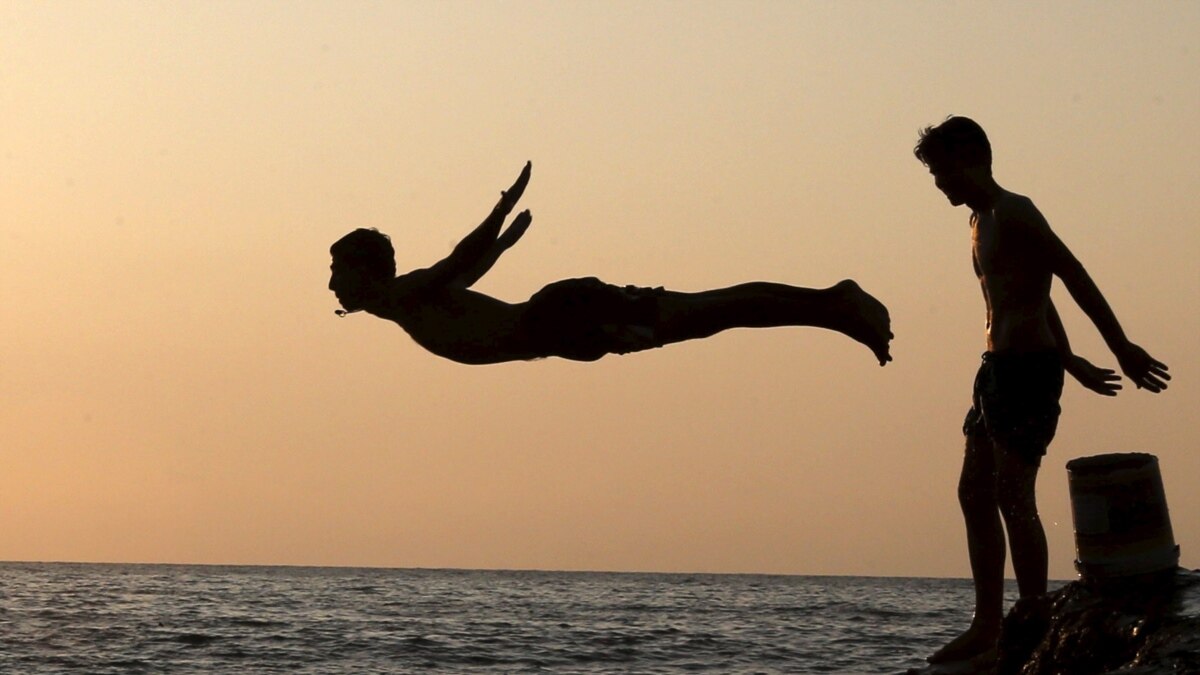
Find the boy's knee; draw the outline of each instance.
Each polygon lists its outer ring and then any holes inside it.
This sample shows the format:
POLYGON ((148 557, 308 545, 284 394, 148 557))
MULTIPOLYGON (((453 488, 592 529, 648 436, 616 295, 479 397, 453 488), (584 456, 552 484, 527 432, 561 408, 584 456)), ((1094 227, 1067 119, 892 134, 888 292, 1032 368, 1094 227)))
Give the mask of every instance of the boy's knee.
POLYGON ((975 482, 963 480, 958 485, 958 501, 964 513, 981 512, 993 512, 997 506, 997 495, 993 486, 979 482, 975 482))
POLYGON ((1001 512, 1006 521, 1013 522, 1037 517, 1036 497, 1032 472, 1021 471, 1015 474, 1002 470, 998 485, 998 505, 1001 512))
POLYGON ((1038 519, 1036 502, 1032 494, 1006 495, 1002 494, 997 502, 1002 516, 1007 523, 1016 523, 1038 519))

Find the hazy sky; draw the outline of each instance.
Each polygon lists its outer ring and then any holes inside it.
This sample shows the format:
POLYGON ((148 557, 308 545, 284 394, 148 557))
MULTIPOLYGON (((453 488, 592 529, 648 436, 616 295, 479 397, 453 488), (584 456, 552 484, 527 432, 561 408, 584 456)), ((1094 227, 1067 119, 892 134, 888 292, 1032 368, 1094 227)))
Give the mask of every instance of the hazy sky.
MULTIPOLYGON (((1074 576, 1066 460, 1102 452, 1149 451, 1159 456, 1184 565, 1200 561, 1200 457, 1196 418, 1200 405, 1200 233, 1196 216, 1200 181, 1200 3, 644 2, 340 2, 0 3, 0 292, 6 311, 0 346, 0 559, 964 576, 969 572, 955 491, 972 378, 984 346, 982 299, 970 267, 968 211, 950 207, 911 152, 919 128, 955 113, 975 117, 991 135, 1000 184, 1032 198, 1097 281, 1132 339, 1169 364, 1175 381, 1159 397, 1131 389, 1107 400, 1068 382, 1061 425, 1038 484, 1055 578, 1074 576), (527 159, 535 168, 521 207, 533 210, 533 228, 477 288, 515 302, 555 279, 592 274, 613 282, 698 290, 758 279, 821 287, 851 276, 891 307, 895 362, 881 370, 864 347, 820 329, 747 330, 590 364, 554 360, 483 367, 460 366, 423 352, 397 326, 361 314, 338 320, 328 282, 328 245, 353 227, 376 227, 393 237, 400 269, 430 265, 481 220, 527 159)), ((1106 366, 1116 362, 1059 283, 1053 292, 1077 351, 1106 366)))

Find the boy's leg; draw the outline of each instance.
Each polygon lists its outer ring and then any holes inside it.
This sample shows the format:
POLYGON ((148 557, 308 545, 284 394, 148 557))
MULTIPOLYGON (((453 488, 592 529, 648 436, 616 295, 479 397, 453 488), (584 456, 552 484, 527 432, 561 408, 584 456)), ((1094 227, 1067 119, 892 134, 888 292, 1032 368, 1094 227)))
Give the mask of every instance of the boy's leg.
POLYGON ((1022 453, 1003 448, 997 448, 998 482, 998 494, 999 506, 1006 526, 1014 570, 1021 598, 1046 594, 1048 579, 1048 547, 1045 533, 1037 510, 1035 488, 1038 465, 1028 461, 1022 453))
POLYGON ((985 416, 994 421, 999 507, 1004 520, 1012 553, 1013 566, 1021 597, 1033 597, 1047 592, 1048 552, 1045 533, 1037 510, 1035 488, 1039 466, 1056 431, 1060 408, 1059 401, 1063 384, 1062 360, 1055 350, 1009 355, 997 368, 996 387, 985 407, 985 416))
POLYGON ((888 353, 888 344, 891 338, 890 321, 886 308, 852 281, 847 280, 827 289, 810 289, 769 282, 752 282, 727 288, 694 293, 664 291, 659 298, 659 337, 664 344, 708 337, 727 329, 743 327, 813 326, 838 331, 870 347, 882 365, 892 358, 888 353))
POLYGON ((932 664, 964 660, 982 653, 995 646, 999 637, 1003 613, 1003 575, 1006 552, 1003 528, 997 502, 997 482, 995 452, 992 442, 983 434, 973 433, 967 436, 966 449, 958 490, 958 496, 966 527, 968 550, 975 595, 974 617, 968 630, 927 658, 932 664))

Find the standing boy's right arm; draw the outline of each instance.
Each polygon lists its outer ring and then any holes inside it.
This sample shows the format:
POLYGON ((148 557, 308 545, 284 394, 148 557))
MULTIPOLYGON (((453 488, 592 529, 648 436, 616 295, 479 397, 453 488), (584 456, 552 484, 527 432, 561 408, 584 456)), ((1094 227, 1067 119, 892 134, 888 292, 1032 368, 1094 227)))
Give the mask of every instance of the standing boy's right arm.
POLYGON ((1028 202, 1024 211, 1024 225, 1029 227, 1052 273, 1061 279, 1071 296, 1094 324, 1117 359, 1123 372, 1136 386, 1156 393, 1165 389, 1170 378, 1166 365, 1150 356, 1144 349, 1128 340, 1110 306, 1084 267, 1068 248, 1050 228, 1045 219, 1032 203, 1028 202))

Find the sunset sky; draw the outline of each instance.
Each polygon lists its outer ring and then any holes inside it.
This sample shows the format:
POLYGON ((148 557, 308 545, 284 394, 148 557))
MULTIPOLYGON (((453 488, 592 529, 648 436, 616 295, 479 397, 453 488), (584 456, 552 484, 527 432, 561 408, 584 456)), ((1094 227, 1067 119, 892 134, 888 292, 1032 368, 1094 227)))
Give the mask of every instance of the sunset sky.
MULTIPOLYGON (((1158 455, 1184 565, 1200 567, 1200 215, 1200 2, 22 2, 0 3, 0 291, 7 315, 0 333, 0 559, 968 577, 965 539, 955 494, 972 379, 984 347, 983 304, 969 259, 968 210, 951 208, 911 151, 919 129, 955 113, 975 117, 991 135, 998 182, 1033 199, 1099 284, 1131 339, 1171 366, 1170 390, 1102 398, 1068 380, 1059 429, 1037 487, 1051 548, 1051 577, 1072 579, 1074 550, 1065 462, 1081 455, 1137 451, 1158 455), (375 227, 392 236, 401 270, 433 264, 481 220, 528 159, 534 174, 520 206, 533 211, 532 229, 476 288, 513 302, 560 278, 593 275, 614 283, 700 290, 760 279, 820 288, 851 277, 887 304, 893 317, 895 362, 881 369, 864 346, 817 329, 746 330, 589 364, 554 360, 480 367, 458 365, 423 352, 395 325, 361 314, 338 320, 328 283, 328 245, 354 227, 375 227)), ((1104 366, 1116 366, 1095 329, 1057 282, 1052 292, 1077 352, 1104 366)))

